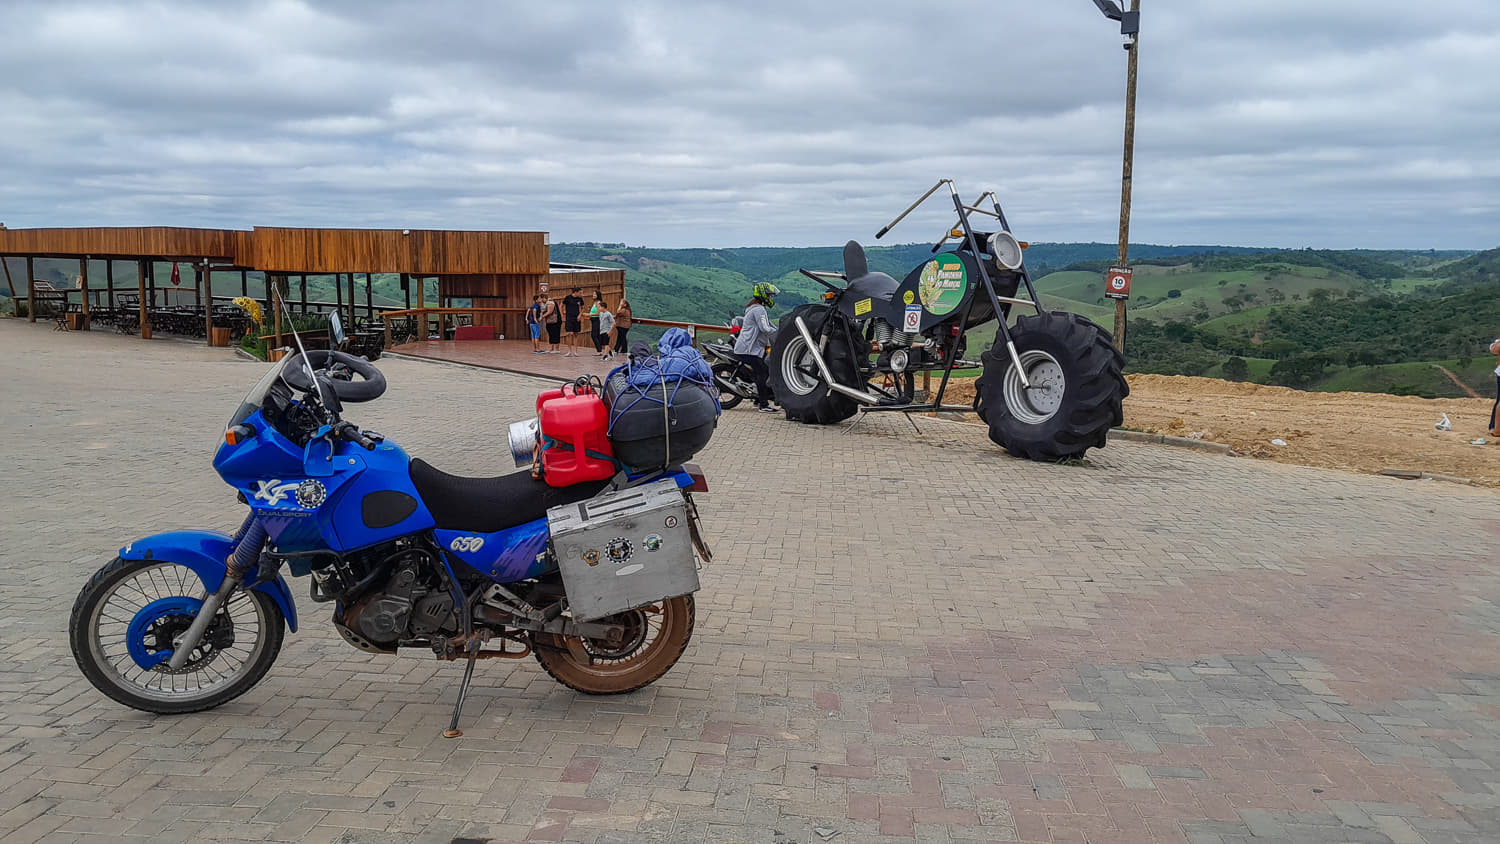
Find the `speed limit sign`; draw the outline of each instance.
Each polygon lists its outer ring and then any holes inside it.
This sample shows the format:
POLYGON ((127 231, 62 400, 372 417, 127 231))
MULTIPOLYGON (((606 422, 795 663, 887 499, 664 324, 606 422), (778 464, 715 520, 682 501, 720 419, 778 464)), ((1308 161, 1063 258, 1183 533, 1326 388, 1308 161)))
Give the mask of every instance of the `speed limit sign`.
POLYGON ((1106 274, 1106 288, 1105 293, 1106 297, 1118 299, 1128 299, 1129 295, 1133 271, 1131 267, 1110 267, 1106 274))

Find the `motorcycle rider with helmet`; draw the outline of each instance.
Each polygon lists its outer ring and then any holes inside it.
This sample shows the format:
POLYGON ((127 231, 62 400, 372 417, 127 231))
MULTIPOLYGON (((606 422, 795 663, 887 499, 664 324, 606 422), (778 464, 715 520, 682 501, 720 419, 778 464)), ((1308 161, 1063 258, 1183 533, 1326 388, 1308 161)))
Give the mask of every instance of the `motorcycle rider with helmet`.
POLYGON ((766 349, 774 341, 776 329, 769 319, 767 311, 774 306, 774 296, 781 292, 774 284, 762 282, 753 286, 751 299, 747 305, 733 349, 733 357, 749 368, 753 376, 757 391, 755 402, 760 412, 767 413, 782 412, 774 403, 774 396, 768 384, 769 370, 764 358, 766 349))

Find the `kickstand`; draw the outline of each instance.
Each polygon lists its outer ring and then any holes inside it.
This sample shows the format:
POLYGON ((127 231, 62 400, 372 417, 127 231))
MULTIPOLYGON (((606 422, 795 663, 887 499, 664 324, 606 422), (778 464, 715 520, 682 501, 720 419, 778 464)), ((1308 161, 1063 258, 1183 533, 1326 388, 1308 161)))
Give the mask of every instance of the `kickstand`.
POLYGON ((850 423, 842 432, 842 434, 846 435, 853 431, 858 424, 863 421, 866 415, 862 409, 857 409, 858 411, 853 422, 850 423))
POLYGON ((922 436, 922 433, 920 429, 916 424, 909 413, 902 413, 903 417, 909 422, 918 436, 922 436))
POLYGON ((470 650, 463 678, 455 705, 450 726, 442 735, 446 738, 456 738, 463 735, 462 731, 458 729, 461 711, 465 701, 479 653, 478 642, 473 642, 470 646, 470 650))

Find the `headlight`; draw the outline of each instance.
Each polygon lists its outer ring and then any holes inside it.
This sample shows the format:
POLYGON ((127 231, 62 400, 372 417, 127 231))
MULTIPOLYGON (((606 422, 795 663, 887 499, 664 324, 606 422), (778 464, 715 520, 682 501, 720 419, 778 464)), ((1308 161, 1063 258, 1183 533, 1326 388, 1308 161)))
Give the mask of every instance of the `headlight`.
POLYGON ((1023 251, 1018 241, 1010 232, 1000 231, 991 235, 988 240, 989 252, 994 256, 997 263, 1008 270, 1019 270, 1023 263, 1023 251))

